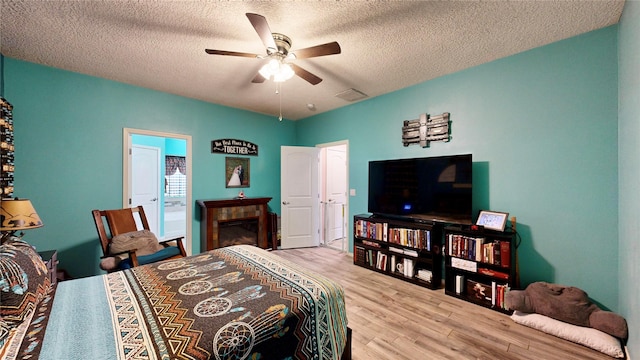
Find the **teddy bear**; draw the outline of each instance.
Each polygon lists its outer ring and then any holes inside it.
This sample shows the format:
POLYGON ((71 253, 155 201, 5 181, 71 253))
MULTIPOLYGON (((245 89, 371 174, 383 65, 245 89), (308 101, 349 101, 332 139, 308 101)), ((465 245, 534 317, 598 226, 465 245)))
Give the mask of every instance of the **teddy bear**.
POLYGON ((628 337, 628 329, 626 320, 621 316, 615 313, 601 309, 589 299, 587 293, 578 288, 543 282, 533 282, 523 290, 511 290, 505 294, 505 304, 508 309, 528 313, 537 313, 561 321, 580 326, 589 327, 596 329, 623 340, 628 337))

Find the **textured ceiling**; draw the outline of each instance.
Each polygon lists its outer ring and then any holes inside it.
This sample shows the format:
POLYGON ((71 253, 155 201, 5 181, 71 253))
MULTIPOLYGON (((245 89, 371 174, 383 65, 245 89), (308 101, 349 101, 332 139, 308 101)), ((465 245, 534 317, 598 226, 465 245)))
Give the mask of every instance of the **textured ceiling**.
POLYGON ((457 71, 613 24, 619 21, 625 3, 621 0, 575 1, 248 1, 25 1, 0 0, 0 52, 5 56, 228 106, 278 116, 280 103, 274 82, 251 83, 264 60, 254 58, 208 55, 204 48, 263 54, 266 49, 244 13, 250 12, 265 15, 271 31, 285 34, 293 40, 292 51, 337 40, 342 49, 342 54, 295 60, 296 64, 322 78, 322 82, 314 86, 297 76, 281 85, 283 118, 295 120, 351 104, 335 95, 352 88, 374 97, 457 71), (315 111, 308 109, 307 104, 315 104, 315 111))

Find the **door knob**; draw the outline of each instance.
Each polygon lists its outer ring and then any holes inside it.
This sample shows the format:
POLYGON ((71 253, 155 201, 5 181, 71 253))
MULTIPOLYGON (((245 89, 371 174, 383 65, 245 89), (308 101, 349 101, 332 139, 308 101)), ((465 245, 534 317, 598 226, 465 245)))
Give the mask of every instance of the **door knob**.
POLYGON ((287 201, 282 201, 283 206, 284 205, 287 205, 291 203, 287 201))
POLYGON ((153 198, 153 199, 150 200, 152 201, 157 201, 157 198, 153 198))

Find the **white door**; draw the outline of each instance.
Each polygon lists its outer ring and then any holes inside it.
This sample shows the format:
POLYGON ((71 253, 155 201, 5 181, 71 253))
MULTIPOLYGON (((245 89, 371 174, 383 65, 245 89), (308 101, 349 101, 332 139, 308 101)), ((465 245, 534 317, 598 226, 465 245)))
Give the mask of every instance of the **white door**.
POLYGON ((319 226, 320 222, 319 209, 318 168, 320 148, 281 146, 281 248, 285 249, 292 248, 319 246, 319 226))
POLYGON ((160 148, 137 145, 132 145, 131 158, 132 173, 131 194, 131 200, 130 207, 142 205, 150 227, 150 231, 159 236, 159 218, 160 210, 159 206, 160 192, 160 161, 161 155, 160 148))
POLYGON ((341 146, 330 147, 326 149, 326 182, 327 230, 326 239, 328 242, 346 237, 346 229, 345 220, 347 215, 344 213, 346 205, 347 195, 347 176, 346 172, 347 164, 347 160, 346 145, 339 145, 341 146))

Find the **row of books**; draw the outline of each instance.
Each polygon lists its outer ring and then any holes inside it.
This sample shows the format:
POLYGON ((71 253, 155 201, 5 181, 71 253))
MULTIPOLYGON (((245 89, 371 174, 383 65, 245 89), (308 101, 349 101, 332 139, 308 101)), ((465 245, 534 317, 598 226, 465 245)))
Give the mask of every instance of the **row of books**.
POLYGON ((366 238, 373 239, 381 241, 387 241, 388 231, 388 224, 386 223, 372 222, 361 219, 355 221, 355 236, 361 238, 366 238))
POLYGON ((389 231, 389 235, 388 242, 405 246, 410 247, 421 249, 425 249, 431 252, 431 232, 428 230, 418 229, 396 228, 390 228, 389 231))
POLYGON ((355 220, 355 236, 359 238, 366 238, 420 249, 425 249, 431 251, 431 234, 430 230, 389 227, 388 223, 376 222, 372 222, 361 219, 355 220))
POLYGON ((457 234, 448 234, 447 237, 446 251, 449 256, 454 256, 459 258, 471 260, 504 267, 509 267, 511 260, 511 243, 508 241, 498 241, 500 240, 489 241, 481 237, 475 238, 457 234))
POLYGON ((504 299, 510 288, 507 284, 500 284, 494 281, 491 282, 491 284, 487 284, 469 279, 468 278, 465 282, 464 275, 456 275, 455 282, 455 292, 459 295, 463 295, 468 299, 474 302, 506 310, 505 302, 504 299))
POLYGON ((366 249, 362 247, 356 246, 355 251, 355 262, 361 264, 369 266, 381 270, 386 271, 387 269, 388 258, 386 253, 371 249, 366 249))
MULTIPOLYGON (((397 255, 389 255, 384 252, 371 249, 365 249, 364 247, 356 246, 355 249, 355 262, 359 264, 364 265, 383 271, 389 271, 397 275, 401 275, 406 277, 413 278, 416 274, 415 266, 416 262, 415 260, 397 255)), ((431 281, 432 272, 421 269, 419 270, 420 278, 426 281, 431 281)))

